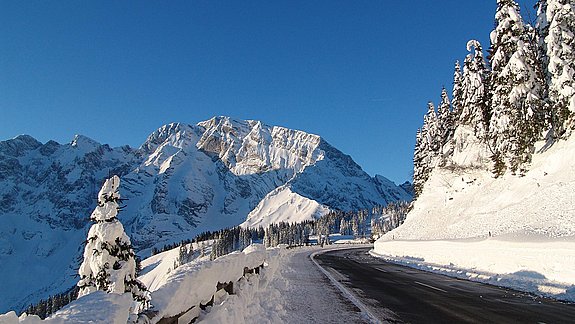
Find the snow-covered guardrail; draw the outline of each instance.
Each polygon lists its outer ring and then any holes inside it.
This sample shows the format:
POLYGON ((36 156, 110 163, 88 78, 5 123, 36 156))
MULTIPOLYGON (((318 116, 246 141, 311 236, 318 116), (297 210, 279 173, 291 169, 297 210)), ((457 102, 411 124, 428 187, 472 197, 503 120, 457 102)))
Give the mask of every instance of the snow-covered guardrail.
POLYGON ((254 275, 261 275, 265 277, 272 277, 278 266, 278 258, 282 248, 267 249, 260 245, 251 245, 242 252, 234 252, 210 262, 192 263, 184 264, 177 268, 164 285, 152 293, 152 300, 153 308, 141 314, 138 319, 138 323, 168 323, 189 322, 200 315, 201 310, 207 306, 219 302, 227 293, 233 293, 234 284, 244 277, 250 277, 254 275))

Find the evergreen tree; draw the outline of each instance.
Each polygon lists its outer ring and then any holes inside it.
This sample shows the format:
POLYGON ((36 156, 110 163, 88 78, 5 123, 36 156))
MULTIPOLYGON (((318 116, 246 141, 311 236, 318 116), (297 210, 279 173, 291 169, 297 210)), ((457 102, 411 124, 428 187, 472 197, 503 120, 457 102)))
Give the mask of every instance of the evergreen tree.
POLYGON ((575 112, 575 50, 575 3, 571 0, 541 0, 538 4, 538 21, 537 26, 540 39, 539 43, 543 49, 543 61, 549 89, 548 93, 551 106, 550 116, 553 135, 557 137, 567 136, 575 126, 574 116, 575 112))
POLYGON ((532 30, 524 24, 520 14, 518 4, 512 0, 498 0, 495 29, 491 34, 490 60, 492 69, 491 76, 491 101, 492 113, 489 124, 489 139, 495 175, 499 176, 508 168, 513 172, 522 169, 524 164, 530 161, 534 148, 535 141, 539 139, 543 125, 544 81, 538 58, 537 47, 534 41, 532 30))
POLYGON ((428 110, 425 116, 424 128, 424 132, 426 136, 427 146, 429 150, 428 160, 430 167, 433 162, 434 158, 438 155, 442 144, 442 137, 438 117, 436 113, 435 108, 432 102, 428 102, 428 110))
POLYGON ((414 164, 414 170, 413 179, 415 196, 417 197, 421 192, 424 184, 427 179, 428 169, 426 165, 426 157, 427 151, 426 144, 422 130, 418 129, 416 136, 416 141, 413 160, 414 164))
POLYGON ((449 141, 452 137, 454 132, 454 125, 452 116, 450 100, 446 89, 443 87, 441 95, 441 101, 438 107, 438 113, 437 120, 438 118, 439 138, 439 155, 440 153, 443 161, 444 147, 449 141))
POLYGON ((454 71, 454 75, 452 97, 451 105, 452 107, 452 116, 453 114, 452 121, 455 129, 455 121, 459 119, 462 108, 463 102, 463 76, 461 70, 460 62, 456 60, 454 71))
POLYGON ((439 155, 441 150, 441 133, 435 108, 432 102, 428 102, 428 109, 426 114, 424 117, 424 122, 421 130, 417 133, 415 150, 414 153, 414 188, 416 196, 420 194, 424 184, 427 180, 432 169, 436 163, 436 159, 439 155))
POLYGON ((467 50, 474 53, 467 55, 464 64, 461 109, 458 122, 459 125, 469 125, 473 128, 475 136, 479 139, 485 140, 488 128, 488 124, 490 116, 488 86, 489 71, 484 59, 481 44, 475 40, 470 40, 467 44, 467 50))
POLYGON ((88 238, 84 252, 84 260, 79 269, 80 280, 77 285, 80 289, 78 296, 84 296, 96 290, 101 290, 111 293, 120 293, 131 292, 135 301, 142 302, 144 306, 149 300, 146 287, 135 276, 136 264, 129 237, 125 233, 122 225, 116 217, 120 208, 120 195, 118 189, 120 181, 119 176, 115 176, 106 180, 98 195, 98 204, 91 216, 91 220, 95 222, 91 227, 88 234, 88 238))

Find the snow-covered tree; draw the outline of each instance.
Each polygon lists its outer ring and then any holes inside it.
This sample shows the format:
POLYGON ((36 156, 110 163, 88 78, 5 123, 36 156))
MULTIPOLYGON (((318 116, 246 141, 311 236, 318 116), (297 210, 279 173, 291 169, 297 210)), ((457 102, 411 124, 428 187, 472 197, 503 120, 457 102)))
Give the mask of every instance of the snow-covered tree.
POLYGON ((508 168, 513 172, 521 170, 523 165, 530 161, 534 148, 535 141, 539 139, 542 130, 544 118, 543 108, 544 102, 545 84, 540 66, 539 57, 533 31, 529 26, 525 25, 519 11, 519 6, 514 0, 498 0, 498 6, 495 17, 496 25, 491 34, 490 60, 491 66, 491 104, 492 112, 489 124, 489 140, 494 166, 494 174, 501 175, 508 168))
POLYGON ((413 161, 414 163, 413 176, 414 190, 416 198, 421 192, 424 184, 427 179, 426 177, 427 173, 427 168, 425 165, 426 156, 427 152, 425 145, 424 137, 421 128, 417 130, 413 161))
POLYGON ((442 144, 442 136, 438 117, 433 103, 430 101, 428 104, 428 109, 427 113, 424 117, 424 121, 423 132, 425 134, 428 148, 430 153, 429 156, 429 163, 431 166, 433 159, 437 156, 442 144))
POLYGON ((120 199, 119 188, 120 180, 118 176, 114 176, 106 180, 98 195, 98 204, 91 215, 91 220, 95 222, 90 228, 84 252, 84 259, 79 270, 80 279, 77 285, 80 289, 78 295, 80 297, 97 290, 101 290, 111 293, 120 293, 131 292, 135 301, 145 304, 150 300, 145 285, 138 280, 135 275, 136 263, 130 240, 126 234, 122 225, 117 218, 120 207, 120 199))
POLYGON ((489 99, 489 77, 490 73, 484 58, 481 44, 475 40, 470 40, 467 44, 467 49, 470 53, 466 56, 463 66, 463 72, 461 76, 457 63, 454 75, 454 86, 452 103, 454 132, 447 148, 451 155, 445 157, 445 165, 449 167, 476 167, 483 168, 488 161, 490 156, 487 144, 487 133, 489 120, 491 112, 489 99))
POLYGON ((575 126, 574 116, 575 112, 575 3, 571 0, 541 0, 538 4, 538 19, 537 26, 540 39, 539 43, 543 49, 543 59, 549 90, 549 98, 551 105, 551 123, 554 136, 559 137, 570 133, 575 126))
POLYGON ((424 117, 424 122, 421 130, 418 130, 414 154, 414 189, 417 196, 422 191, 423 185, 427 180, 432 169, 438 164, 443 144, 442 133, 439 120, 434 106, 432 102, 428 102, 428 110, 424 117))
POLYGON ((463 99, 463 76, 461 70, 460 62, 456 60, 454 71, 454 75, 452 97, 451 105, 452 107, 452 113, 453 117, 452 120, 454 124, 458 120, 462 109, 463 99))
POLYGON ((470 40, 467 44, 467 50, 474 53, 468 54, 464 62, 462 92, 461 110, 459 113, 459 119, 458 124, 472 126, 476 137, 480 139, 484 139, 487 133, 490 114, 488 88, 489 69, 488 69, 483 56, 482 46, 477 40, 470 40))
POLYGON ((452 116, 450 100, 446 89, 443 87, 441 95, 441 101, 438 107, 438 113, 437 117, 440 136, 440 154, 444 154, 444 150, 443 148, 445 145, 453 135, 454 129, 454 125, 452 116))

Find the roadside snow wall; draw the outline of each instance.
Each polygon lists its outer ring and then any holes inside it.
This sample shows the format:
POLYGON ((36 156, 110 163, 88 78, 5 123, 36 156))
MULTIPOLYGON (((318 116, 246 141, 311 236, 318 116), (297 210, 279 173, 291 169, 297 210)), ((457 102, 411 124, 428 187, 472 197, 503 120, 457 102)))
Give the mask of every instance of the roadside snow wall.
POLYGON ((129 323, 166 323, 189 322, 198 317, 206 305, 215 305, 229 294, 235 293, 234 288, 243 286, 237 282, 243 278, 257 280, 260 287, 265 286, 273 277, 279 265, 279 258, 284 248, 280 247, 267 249, 261 245, 252 244, 242 252, 235 252, 221 257, 213 261, 183 264, 173 271, 162 286, 151 293, 153 308, 138 316, 130 315, 132 304, 131 294, 109 294, 99 291, 86 295, 71 303, 45 320, 41 320, 37 315, 28 316, 24 314, 18 317, 14 311, 4 314, 0 314, 0 324, 14 324, 27 323, 31 324, 90 323, 122 324, 129 323))
POLYGON ((181 318, 188 322, 200 315, 201 310, 207 305, 214 304, 228 293, 233 293, 233 286, 241 279, 252 274, 260 274, 260 280, 270 281, 275 273, 279 264, 279 259, 281 248, 266 249, 261 245, 253 244, 241 252, 235 252, 224 256, 210 262, 192 263, 185 264, 177 268, 162 287, 152 292, 152 312, 147 317, 151 319, 151 323, 161 323, 163 319, 174 320, 181 318))

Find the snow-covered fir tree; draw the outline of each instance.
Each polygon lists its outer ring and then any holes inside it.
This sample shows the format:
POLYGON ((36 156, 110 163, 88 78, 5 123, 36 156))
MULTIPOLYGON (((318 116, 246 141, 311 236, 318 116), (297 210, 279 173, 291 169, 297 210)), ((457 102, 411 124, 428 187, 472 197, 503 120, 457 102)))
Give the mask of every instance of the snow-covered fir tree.
POLYGON ((490 60, 491 66, 491 107, 492 111, 489 126, 489 142, 494 165, 493 170, 496 176, 503 174, 507 168, 514 172, 523 170, 525 163, 529 163, 534 149, 534 144, 540 137, 544 123, 544 104, 545 84, 540 66, 538 53, 533 31, 529 26, 525 25, 519 11, 519 6, 514 0, 498 0, 498 6, 495 17, 496 25, 491 34, 490 60))
POLYGON ((430 101, 427 106, 428 106, 428 110, 424 118, 424 127, 423 131, 426 136, 427 145, 430 152, 429 157, 429 164, 432 164, 434 159, 438 154, 440 150, 442 143, 442 136, 440 127, 440 123, 433 103, 430 101))
POLYGON ((480 139, 484 139, 488 129, 488 123, 490 115, 488 85, 489 79, 489 71, 484 58, 481 44, 476 40, 470 40, 467 44, 467 50, 474 53, 468 54, 464 62, 463 77, 461 111, 459 114, 459 124, 472 126, 476 137, 480 139))
POLYGON ((575 3, 571 0, 541 0, 538 4, 538 17, 537 26, 540 39, 539 43, 543 49, 543 61, 549 88, 550 109, 552 132, 555 137, 561 137, 569 134, 575 126, 575 3))
POLYGON ((441 146, 441 134, 438 123, 438 120, 433 103, 429 101, 427 113, 424 116, 424 122, 421 130, 418 130, 414 154, 414 189, 416 196, 420 194, 425 182, 426 182, 438 156, 441 146))
POLYGON ((460 62, 456 60, 454 71, 454 75, 452 97, 451 103, 452 109, 452 120, 455 128, 455 121, 459 119, 462 108, 463 100, 463 77, 460 62))
POLYGON ((135 255, 129 238, 126 234, 122 225, 117 218, 120 207, 120 199, 119 188, 120 180, 118 176, 114 176, 106 180, 98 195, 98 204, 91 215, 91 220, 95 222, 90 228, 84 252, 84 259, 79 270, 80 279, 78 283, 79 290, 78 297, 81 297, 97 290, 101 290, 110 293, 122 293, 131 292, 135 301, 140 302, 143 307, 149 300, 149 295, 144 284, 136 278, 136 266, 135 255))
POLYGON ((490 154, 487 145, 487 132, 490 115, 489 96, 489 71, 484 58, 481 44, 475 40, 470 40, 467 44, 467 49, 470 53, 465 57, 462 76, 457 65, 454 74, 454 84, 452 104, 454 132, 449 144, 450 156, 445 156, 445 166, 452 168, 468 167, 479 168, 484 168, 489 161, 490 154))
POLYGON ((414 165, 413 174, 413 180, 415 196, 417 197, 421 192, 424 184, 427 179, 426 177, 427 169, 425 163, 425 156, 426 152, 425 143, 423 137, 422 130, 418 128, 416 135, 416 141, 415 145, 413 161, 414 165))
POLYGON ((440 136, 440 146, 439 150, 440 160, 440 165, 444 165, 446 156, 451 154, 452 148, 448 144, 453 136, 455 128, 451 106, 449 97, 446 89, 444 87, 442 90, 440 103, 438 106, 438 113, 437 117, 440 136))

